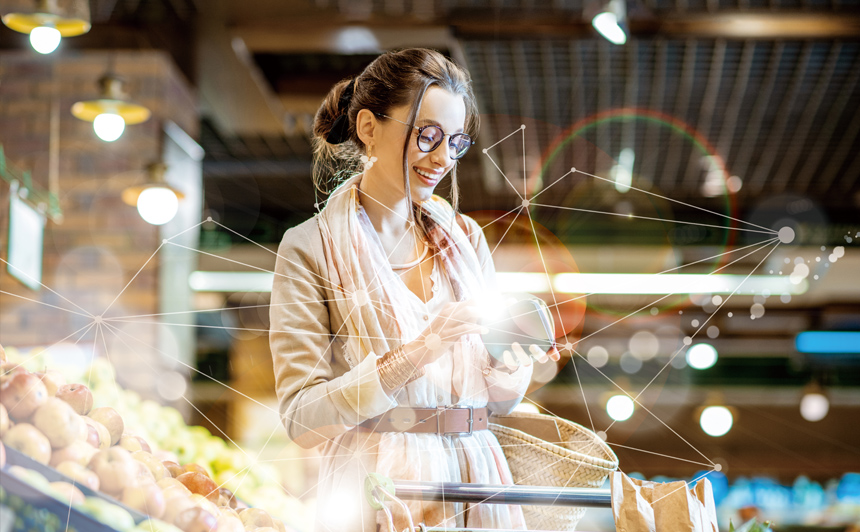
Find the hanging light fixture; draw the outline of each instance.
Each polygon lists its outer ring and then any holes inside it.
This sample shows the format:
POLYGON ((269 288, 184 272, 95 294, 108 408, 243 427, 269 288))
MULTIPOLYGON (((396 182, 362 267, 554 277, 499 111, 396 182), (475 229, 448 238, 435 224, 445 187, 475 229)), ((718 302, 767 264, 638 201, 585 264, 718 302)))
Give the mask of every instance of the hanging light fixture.
POLYGON ((82 120, 92 122, 95 133, 103 141, 112 142, 118 139, 122 134, 126 125, 132 125, 144 122, 150 117, 151 113, 146 107, 128 101, 128 96, 124 89, 124 80, 112 73, 108 73, 98 81, 102 97, 102 99, 77 102, 72 107, 71 111, 74 116, 82 120))
POLYGON ((592 22, 593 27, 605 38, 616 45, 621 45, 625 44, 627 39, 626 6, 626 0, 609 0, 600 11, 593 17, 592 22))
POLYGON ((695 410, 695 417, 698 421, 702 430, 711 437, 719 437, 725 435, 732 429, 737 413, 733 407, 725 406, 722 394, 718 392, 710 393, 703 406, 695 410))
POLYGON ((812 422, 816 422, 824 419, 829 411, 830 404, 827 396, 817 382, 813 382, 805 387, 800 404, 800 411, 803 418, 808 421, 812 422))
POLYGON ((141 217, 150 224, 157 225, 162 225, 172 220, 178 211, 179 201, 184 198, 184 193, 167 183, 164 176, 167 168, 164 163, 153 163, 147 167, 148 178, 146 183, 129 187, 123 191, 122 198, 125 203, 131 206, 136 206, 141 217))
POLYGON ((91 28, 89 2, 85 0, 0 0, 0 15, 4 24, 11 29, 22 33, 29 34, 32 47, 41 54, 48 54, 52 52, 58 47, 62 37, 71 37, 81 35, 88 32, 91 28))

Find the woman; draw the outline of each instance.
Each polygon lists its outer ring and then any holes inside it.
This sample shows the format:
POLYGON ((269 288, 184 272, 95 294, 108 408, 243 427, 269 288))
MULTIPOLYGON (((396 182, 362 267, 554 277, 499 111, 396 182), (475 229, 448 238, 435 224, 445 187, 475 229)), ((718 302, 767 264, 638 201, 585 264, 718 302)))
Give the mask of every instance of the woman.
MULTIPOLYGON (((468 149, 477 124, 476 108, 467 73, 434 51, 415 49, 382 55, 353 80, 342 81, 333 88, 315 117, 316 167, 337 165, 359 171, 337 187, 317 216, 285 233, 279 250, 271 306, 271 342, 280 410, 289 436, 304 448, 324 444, 318 491, 317 530, 375 530, 385 519, 364 502, 363 485, 367 473, 376 472, 397 479, 502 484, 513 482, 499 443, 486 427, 489 413, 508 413, 521 399, 531 378, 531 361, 518 344, 513 350, 521 364, 495 364, 480 340, 478 301, 493 292, 494 266, 482 229, 470 218, 456 215, 456 162, 468 149), (455 207, 432 193, 441 179, 450 173, 455 207)), ((525 528, 520 507, 409 501, 414 524, 507 528, 525 528)), ((397 531, 407 526, 404 514, 394 507, 397 531)), ((544 359, 547 353, 531 350, 544 359)))

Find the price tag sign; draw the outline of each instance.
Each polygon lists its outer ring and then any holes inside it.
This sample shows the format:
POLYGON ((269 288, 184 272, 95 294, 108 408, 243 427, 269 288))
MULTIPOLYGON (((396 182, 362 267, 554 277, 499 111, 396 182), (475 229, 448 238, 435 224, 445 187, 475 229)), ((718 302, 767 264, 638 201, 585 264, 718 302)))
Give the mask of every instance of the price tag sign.
POLYGON ((10 195, 10 215, 8 249, 8 262, 7 269, 10 275, 16 278, 29 288, 38 291, 41 286, 44 230, 46 222, 45 215, 32 208, 18 196, 14 189, 10 195))

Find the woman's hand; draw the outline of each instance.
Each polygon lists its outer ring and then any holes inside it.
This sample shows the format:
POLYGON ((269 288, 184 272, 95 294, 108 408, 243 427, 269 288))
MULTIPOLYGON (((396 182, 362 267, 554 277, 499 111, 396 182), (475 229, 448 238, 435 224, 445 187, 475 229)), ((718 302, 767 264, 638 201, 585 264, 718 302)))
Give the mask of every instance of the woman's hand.
POLYGON ((417 369, 436 360, 452 345, 464 335, 482 333, 482 326, 477 323, 480 315, 480 309, 475 300, 469 300, 462 302, 455 302, 446 304, 435 318, 419 337, 404 346, 404 353, 417 369))
POLYGON ((514 371, 521 366, 527 366, 532 364, 532 360, 536 360, 539 363, 545 363, 550 360, 556 361, 560 360, 560 354, 554 345, 546 352, 537 345, 533 344, 529 345, 528 354, 519 343, 513 342, 510 350, 503 351, 503 361, 505 365, 510 371, 514 371))

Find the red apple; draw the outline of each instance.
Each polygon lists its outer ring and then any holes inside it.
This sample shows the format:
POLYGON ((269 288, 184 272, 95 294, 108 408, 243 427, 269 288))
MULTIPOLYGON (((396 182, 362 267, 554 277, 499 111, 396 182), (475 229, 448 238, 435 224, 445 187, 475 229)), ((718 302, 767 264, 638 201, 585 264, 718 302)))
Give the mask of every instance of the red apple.
POLYGON ((80 464, 83 468, 89 463, 92 458, 98 451, 87 443, 78 440, 65 447, 53 450, 49 465, 54 467, 63 462, 71 461, 80 464))
POLYGON ((116 410, 110 407, 101 407, 90 410, 89 417, 105 426, 108 430, 110 434, 110 445, 116 445, 124 432, 124 423, 121 417, 116 410))
POLYGON ((162 463, 167 469, 174 478, 175 478, 187 471, 177 463, 173 461, 163 461, 162 463))
MULTIPOLYGON (((100 450, 104 450, 111 446, 111 435, 107 428, 101 423, 87 416, 82 416, 83 421, 90 427, 96 430, 97 435, 94 447, 100 450)), ((93 438, 89 432, 87 440, 93 446, 93 438)))
POLYGON ((194 463, 190 463, 183 466, 186 472, 197 472, 205 475, 208 477, 209 475, 206 469, 202 466, 198 464, 194 463))
POLYGON ((95 473, 77 462, 69 461, 58 463, 55 467, 57 471, 69 478, 75 483, 85 486, 93 490, 98 490, 100 485, 98 477, 95 473))
POLYGON ((81 425, 83 422, 80 417, 69 404, 55 397, 50 397, 44 404, 38 407, 33 416, 33 423, 49 440, 54 449, 65 447, 77 440, 83 429, 81 425))
POLYGON ((204 496, 212 502, 217 504, 219 495, 218 491, 218 487, 213 480, 204 474, 197 472, 186 472, 175 478, 188 488, 192 493, 196 493, 204 496))
POLYGON ((10 420, 8 416, 8 413, 4 405, 0 404, 0 438, 10 427, 10 420))
POLYGON ((85 501, 85 497, 79 488, 70 483, 61 481, 58 481, 49 483, 50 491, 57 496, 58 499, 68 505, 75 505, 83 503, 85 501))
POLYGON ((51 455, 50 443, 46 436, 41 433, 37 428, 27 423, 19 423, 10 429, 3 437, 3 441, 6 445, 23 453, 37 461, 46 465, 49 463, 51 455))
POLYGON ((137 486, 126 487, 122 492, 121 501, 128 506, 154 518, 161 518, 165 511, 165 503, 164 496, 158 486, 153 483, 144 483, 137 486))
POLYGON ((274 524, 270 515, 264 510, 257 508, 248 508, 239 512, 239 516, 246 529, 250 529, 264 527, 273 527, 274 524))
POLYGON ((194 507, 185 510, 178 514, 173 523, 185 532, 214 532, 217 528, 217 518, 211 513, 199 507, 194 507))
POLYGON ((220 513, 218 506, 205 497, 199 494, 193 493, 190 497, 195 504, 197 506, 207 511, 213 515, 217 517, 220 513))
POLYGON ((45 386, 37 376, 26 372, 18 372, 0 390, 0 401, 6 408, 10 417, 17 421, 25 421, 40 406, 45 403, 48 397, 45 386))
POLYGON ((55 395, 59 398, 66 402, 80 415, 87 415, 93 407, 93 397, 91 392, 87 386, 77 383, 62 385, 57 391, 55 395))
POLYGON ((219 490, 219 506, 224 507, 228 507, 235 510, 236 506, 236 499, 232 491, 222 486, 219 490))
POLYGON ((136 460, 146 465, 152 474, 156 482, 167 477, 173 478, 172 477, 166 467, 151 454, 149 452, 141 450, 132 453, 132 457, 136 460))
POLYGON ((146 451, 147 453, 151 453, 151 448, 147 442, 143 438, 126 432, 120 438, 118 445, 133 453, 137 451, 146 451))
POLYGON ((165 510, 161 520, 174 524, 176 519, 179 514, 188 509, 196 507, 189 496, 175 494, 165 499, 165 510))
POLYGON ((98 475, 102 491, 111 495, 120 494, 125 487, 136 484, 138 470, 137 466, 139 462, 135 461, 127 451, 119 447, 111 447, 94 455, 87 467, 98 475))
POLYGON ((37 372, 33 374, 40 378, 45 386, 49 397, 54 397, 57 392, 58 392, 59 388, 66 384, 65 378, 62 374, 55 370, 47 370, 44 372, 37 372))
POLYGON ((218 532, 245 532, 245 529, 240 518, 236 515, 232 515, 222 511, 222 513, 217 520, 217 528, 218 532))

